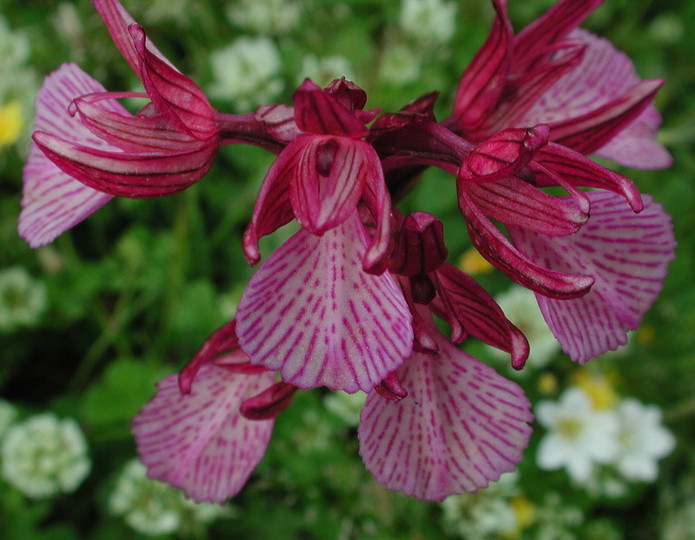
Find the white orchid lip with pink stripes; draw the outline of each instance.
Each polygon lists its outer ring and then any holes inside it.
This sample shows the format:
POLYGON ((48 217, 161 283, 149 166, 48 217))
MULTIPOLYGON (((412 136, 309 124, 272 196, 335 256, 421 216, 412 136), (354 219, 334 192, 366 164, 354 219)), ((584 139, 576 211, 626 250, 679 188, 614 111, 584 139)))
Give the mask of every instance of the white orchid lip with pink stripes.
POLYGON ((561 0, 521 32, 515 34, 507 14, 507 0, 491 0, 496 14, 489 36, 460 79, 451 116, 439 123, 433 113, 436 93, 420 97, 393 114, 366 108, 367 93, 343 77, 323 89, 306 79, 293 94, 293 105, 269 104, 245 115, 216 112, 201 89, 166 59, 117 0, 92 0, 118 48, 142 82, 144 93, 109 92, 74 64, 65 64, 46 78, 37 98, 33 143, 26 163, 19 233, 34 247, 46 244, 96 211, 114 196, 141 198, 169 196, 204 178, 223 144, 253 144, 277 155, 261 186, 242 244, 249 264, 262 262, 258 239, 296 219, 300 230, 263 261, 245 290, 235 319, 213 333, 179 375, 166 377, 132 424, 138 451, 151 477, 171 483, 197 501, 222 502, 238 493, 263 457, 277 415, 288 407, 295 392, 323 386, 335 391, 368 393, 357 431, 365 467, 389 489, 430 501, 483 488, 517 465, 530 438, 531 407, 521 388, 457 347, 470 336, 509 353, 513 367, 520 370, 531 352, 524 334, 510 322, 489 294, 472 278, 448 263, 441 221, 422 211, 403 216, 394 205, 430 165, 451 173, 470 238, 483 257, 517 283, 534 291, 546 322, 565 352, 579 364, 623 344, 658 296, 675 245, 669 217, 651 197, 642 195, 629 179, 585 157, 595 153, 629 167, 660 168, 670 165, 669 153, 653 139, 661 119, 651 103, 662 81, 638 79, 630 60, 608 42, 577 27, 603 0, 561 0), (149 100, 136 115, 129 113, 117 100, 135 96, 149 100), (561 187, 568 195, 552 196, 545 187, 561 187), (448 336, 438 329, 436 318, 449 323, 448 336))

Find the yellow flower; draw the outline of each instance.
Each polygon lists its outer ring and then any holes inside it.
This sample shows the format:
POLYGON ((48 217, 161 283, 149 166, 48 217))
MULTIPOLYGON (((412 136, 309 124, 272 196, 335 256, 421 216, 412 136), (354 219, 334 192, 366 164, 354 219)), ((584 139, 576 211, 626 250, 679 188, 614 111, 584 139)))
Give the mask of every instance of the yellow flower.
POLYGON ((535 507, 529 499, 522 495, 518 495, 511 500, 510 503, 516 515, 519 529, 523 529, 533 524, 535 517, 535 507))
POLYGON ((550 396, 558 392, 559 384, 556 376, 550 372, 546 372, 539 376, 537 385, 540 393, 546 396, 550 396))
POLYGON ((572 377, 574 384, 582 389, 589 397, 595 409, 600 410, 604 410, 612 408, 618 400, 618 396, 614 388, 614 381, 615 377, 609 374, 597 372, 591 372, 584 369, 576 372, 572 377))
POLYGON ((13 144, 17 140, 21 133, 24 123, 21 109, 18 101, 12 101, 0 107, 0 147, 13 144))
POLYGON ((509 500, 509 505, 514 513, 516 522, 514 528, 501 534, 504 539, 515 539, 521 537, 522 530, 533 524, 535 520, 535 507, 531 501, 523 495, 518 495, 509 500))
POLYGON ((636 340, 638 344, 642 345, 647 344, 653 342, 656 335, 656 332, 653 326, 646 324, 641 326, 637 329, 636 336, 636 340))
POLYGON ((465 252, 459 259, 458 263, 458 267, 466 273, 471 275, 480 274, 490 273, 494 268, 486 259, 485 260, 476 249, 472 247, 465 252))

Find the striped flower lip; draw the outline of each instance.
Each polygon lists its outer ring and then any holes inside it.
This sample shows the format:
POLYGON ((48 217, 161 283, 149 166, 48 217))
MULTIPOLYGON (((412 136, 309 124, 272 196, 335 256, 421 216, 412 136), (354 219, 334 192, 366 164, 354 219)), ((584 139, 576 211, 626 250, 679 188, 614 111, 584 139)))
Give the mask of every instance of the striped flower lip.
POLYGON ((503 472, 512 471, 521 459, 531 433, 528 423, 533 419, 529 402, 518 385, 497 374, 493 369, 454 346, 437 330, 426 310, 419 308, 421 317, 437 348, 436 352, 415 353, 395 372, 409 394, 401 400, 386 399, 377 392, 370 393, 362 411, 358 430, 360 453, 367 469, 388 488, 425 500, 442 500, 450 495, 477 491, 500 477, 503 472))
POLYGON ((240 346, 253 363, 281 373, 283 380, 302 388, 326 386, 334 390, 369 392, 402 363, 412 350, 413 334, 410 312, 396 281, 388 272, 376 276, 363 271, 362 262, 367 246, 366 234, 356 211, 344 223, 317 237, 303 228, 269 256, 252 278, 238 306, 237 329, 240 346))

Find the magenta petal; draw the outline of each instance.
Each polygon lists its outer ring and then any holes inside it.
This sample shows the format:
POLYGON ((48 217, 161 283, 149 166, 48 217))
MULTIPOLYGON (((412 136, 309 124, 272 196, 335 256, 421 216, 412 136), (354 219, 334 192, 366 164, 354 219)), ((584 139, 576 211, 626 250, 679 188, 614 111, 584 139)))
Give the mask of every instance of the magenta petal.
MULTIPOLYGON (((26 239, 32 248, 46 244, 87 217, 110 200, 111 196, 83 185, 58 168, 33 142, 23 172, 22 210, 19 220, 19 235, 26 239)), ((112 147, 96 137, 76 118, 69 115, 68 107, 74 98, 80 95, 104 91, 104 87, 73 64, 66 64, 46 78, 37 96, 34 130, 48 130, 68 139, 90 146, 107 149, 112 147)), ((103 106, 113 111, 126 111, 114 100, 104 101, 103 106)))
MULTIPOLYGON (((388 265, 393 246, 391 198, 387 189, 383 172, 374 153, 374 158, 370 159, 368 163, 371 170, 368 177, 373 180, 366 182, 362 197, 366 207, 374 220, 373 228, 370 232, 370 243, 363 260, 363 267, 365 271, 377 275, 382 273, 388 265)), ((373 153, 374 149, 368 149, 373 153)))
MULTIPOLYGON (((75 111, 84 125, 98 137, 126 152, 134 152, 139 153, 165 151, 173 152, 189 150, 200 146, 200 141, 168 124, 160 117, 134 116, 111 111, 101 106, 101 96, 97 94, 76 99, 73 104, 75 111)), ((102 96, 109 96, 108 92, 102 96)))
POLYGON ((659 85, 659 81, 645 81, 641 84, 631 61, 624 53, 617 51, 609 41, 577 28, 570 35, 572 39, 580 40, 587 46, 582 62, 579 67, 562 77, 517 124, 528 125, 540 122, 553 124, 552 138, 563 144, 577 144, 586 145, 587 131, 612 134, 613 138, 608 142, 604 139, 602 147, 585 147, 591 152, 595 151, 599 154, 627 166, 639 168, 660 168, 668 166, 671 160, 667 151, 654 140, 661 118, 653 105, 648 105, 640 115, 639 110, 651 99, 659 85), (616 136, 615 124, 621 129, 616 136))
POLYGON ((355 214, 345 222, 318 238, 302 229, 270 255, 252 278, 238 306, 237 333, 241 347, 253 362, 281 372, 284 381, 302 388, 310 388, 324 385, 334 390, 355 391, 370 391, 411 353, 413 338, 409 309, 397 284, 390 274, 372 275, 362 271, 362 261, 367 241, 361 224, 355 214))
POLYGON ((211 167, 217 151, 217 144, 200 144, 198 148, 177 153, 141 154, 107 151, 64 140, 45 132, 35 132, 33 136, 34 141, 49 158, 66 173, 89 187, 102 191, 111 195, 134 198, 144 198, 159 197, 180 192, 199 180, 211 167))
POLYGON ((534 69, 509 78, 506 93, 515 97, 511 100, 500 103, 494 112, 489 123, 489 129, 493 132, 504 127, 531 125, 536 123, 522 123, 518 121, 555 83, 567 73, 576 69, 580 62, 584 53, 584 45, 574 41, 568 41, 556 46, 552 58, 541 63, 534 69))
POLYGON ((533 159, 534 155, 548 143, 549 129, 547 125, 542 124, 528 129, 514 128, 501 131, 478 145, 466 155, 457 174, 457 180, 462 181, 480 183, 488 183, 497 181, 518 173, 533 159))
POLYGON ((588 215, 570 198, 562 198, 549 195, 519 178, 513 176, 496 182, 479 184, 471 183, 465 187, 472 201, 488 216, 505 224, 513 224, 536 231, 549 236, 563 236, 575 233, 588 220, 588 215))
MULTIPOLYGON (((129 26, 137 23, 118 0, 91 0, 104 21, 109 32, 114 42, 123 56, 128 62, 135 73, 139 75, 141 63, 141 57, 136 50, 131 36, 129 30, 129 26)), ((169 61, 154 46, 150 44, 150 49, 157 57, 166 62, 169 61)))
POLYGON ((512 52, 513 31, 506 10, 506 0, 493 0, 496 16, 488 38, 473 59, 464 73, 459 83, 454 104, 454 116, 456 120, 457 127, 465 133, 474 133, 483 128, 485 124, 497 105, 503 92, 510 67, 512 52))
POLYGON ((191 393, 184 396, 179 392, 176 375, 171 375, 159 382, 157 394, 143 408, 133 421, 132 429, 142 463, 147 467, 149 477, 166 482, 185 491, 189 497, 199 502, 207 501, 220 503, 239 492, 264 455, 273 428, 273 421, 251 421, 242 417, 239 411, 242 402, 273 384, 275 375, 269 372, 256 375, 237 374, 207 363, 201 367, 191 393))
POLYGON ((395 250, 389 264, 389 270, 393 273, 408 277, 427 274, 439 268, 446 260, 448 256, 448 251, 444 243, 442 222, 430 214, 423 212, 413 212, 403 220, 397 234, 395 250))
POLYGON ((553 46, 568 35, 575 38, 575 34, 571 32, 595 9, 606 0, 561 0, 540 17, 523 29, 514 39, 514 73, 530 69, 536 62, 549 56, 553 50, 553 46))
POLYGON ((570 298, 584 295, 590 289, 594 279, 587 275, 563 273, 540 266, 513 246, 509 241, 477 207, 465 189, 459 189, 459 207, 464 215, 471 240, 479 252, 492 264, 522 286, 551 297, 558 298, 570 298))
POLYGON ((362 412, 358 432, 361 456, 367 469, 390 490, 398 490, 408 495, 431 501, 441 500, 450 495, 475 491, 498 479, 502 473, 514 470, 523 455, 532 429, 526 424, 533 419, 528 401, 518 386, 500 376, 491 368, 453 346, 438 333, 439 352, 435 355, 416 353, 397 370, 400 381, 409 394, 399 401, 386 400, 376 392, 370 392, 362 412))
MULTIPOLYGON (((183 368, 179 374, 179 386, 181 393, 187 394, 191 392, 193 382, 198 372, 202 366, 224 353, 232 353, 239 349, 238 341, 235 331, 237 322, 233 319, 215 331, 204 343, 187 365, 183 368)), ((234 355, 234 359, 239 361, 240 364, 248 361, 246 357, 239 358, 240 355, 234 355)))
POLYGON ((315 136, 304 138, 297 142, 304 145, 298 157, 296 171, 291 181, 290 199, 297 219, 302 226, 313 234, 320 235, 341 223, 354 212, 366 182, 373 182, 369 175, 372 169, 368 160, 373 159, 378 163, 378 158, 368 144, 344 137, 315 136))
POLYGON ((667 271, 668 263, 673 259, 675 243, 669 217, 658 204, 645 195, 645 209, 639 214, 634 214, 618 195, 602 192, 591 192, 590 196, 592 204, 592 215, 588 223, 575 236, 551 239, 517 228, 509 228, 513 238, 520 249, 542 264, 550 264, 562 271, 587 273, 595 277, 595 284, 589 293, 582 298, 559 301, 536 295, 545 319, 564 350, 576 361, 581 363, 626 343, 628 331, 638 327, 644 314, 656 299, 667 271))
POLYGON ((529 354, 529 345, 523 333, 509 321, 490 294, 471 277, 449 264, 443 264, 436 273, 436 283, 438 298, 434 305, 451 324, 451 342, 461 343, 468 333, 488 344, 510 353, 513 367, 521 370, 529 354))
POLYGON ((296 139, 302 133, 297 126, 294 117, 294 108, 284 104, 273 104, 259 107, 254 114, 255 119, 263 123, 270 134, 274 139, 285 144, 288 144, 296 139))
POLYGON ((306 79, 295 93, 293 97, 295 106, 295 112, 296 124, 302 131, 317 134, 327 134, 348 136, 356 139, 364 137, 370 132, 364 125, 364 121, 356 116, 335 97, 312 82, 306 79))
POLYGON ((558 144, 551 142, 538 152, 531 166, 535 173, 544 173, 544 168, 551 171, 552 175, 544 174, 535 174, 535 181, 537 185, 543 187, 561 185, 569 190, 570 186, 577 186, 597 188, 608 190, 624 196, 634 211, 639 212, 644 207, 639 190, 627 177, 601 166, 597 163, 575 151, 558 144))
POLYGON ((290 187, 293 179, 296 175, 298 157, 305 145, 302 140, 288 145, 278 156, 271 166, 265 176, 258 194, 253 211, 251 221, 245 232, 242 240, 244 255, 249 264, 255 264, 259 261, 261 256, 258 244, 259 239, 291 221, 295 217, 290 201, 290 187))
POLYGON ((134 25, 129 28, 136 49, 143 59, 139 75, 147 93, 161 115, 182 131, 190 134, 201 141, 205 141, 216 135, 218 131, 216 120, 217 114, 210 104, 202 90, 190 79, 182 74, 168 63, 149 50, 145 34, 141 27, 134 25))

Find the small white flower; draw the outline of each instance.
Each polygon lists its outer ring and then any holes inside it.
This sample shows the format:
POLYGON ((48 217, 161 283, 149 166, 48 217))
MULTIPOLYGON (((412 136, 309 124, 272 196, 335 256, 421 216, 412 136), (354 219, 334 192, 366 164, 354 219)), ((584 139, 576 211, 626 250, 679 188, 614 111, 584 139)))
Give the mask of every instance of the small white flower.
POLYGON ((537 462, 542 469, 551 470, 565 467, 572 479, 579 483, 585 483, 590 480, 594 463, 605 464, 615 459, 618 454, 618 416, 612 411, 598 411, 594 409, 589 396, 581 388, 573 387, 565 391, 558 402, 542 401, 536 406, 536 418, 548 431, 541 441, 538 449, 537 462))
POLYGON ((195 3, 187 0, 151 0, 147 3, 143 14, 142 15, 143 19, 150 23, 170 22, 184 26, 189 26, 192 19, 191 14, 196 8, 195 3))
POLYGON ((349 394, 345 392, 332 392, 324 398, 324 404, 327 409, 332 412, 344 421, 349 426, 354 427, 358 426, 360 413, 366 399, 366 394, 363 392, 357 392, 353 394, 349 394))
POLYGON ((0 331, 10 331, 19 326, 30 326, 36 324, 43 313, 47 305, 46 289, 43 283, 35 280, 21 267, 11 267, 0 272, 0 331))
POLYGON ((171 534, 181 530, 187 521, 193 520, 202 523, 209 523, 229 511, 223 507, 207 503, 196 503, 185 498, 182 492, 164 483, 147 478, 146 468, 136 459, 131 459, 125 466, 109 499, 109 509, 113 514, 123 516, 127 524, 140 533, 152 536, 171 534))
MULTIPOLYGON (((509 320, 523 332, 530 344, 530 353, 527 363, 527 367, 540 368, 544 367, 549 361, 560 349, 560 345, 549 328, 539 308, 533 292, 521 286, 513 286, 495 299, 509 320)), ((507 359, 508 355, 501 350, 490 348, 491 353, 497 357, 507 359)))
POLYGON ((301 17, 300 3, 292 0, 242 0, 236 4, 231 5, 227 11, 227 16, 232 23, 267 35, 285 33, 296 27, 301 17))
POLYGON ((10 483, 30 498, 46 498, 61 492, 68 493, 77 489, 89 472, 91 467, 86 441, 77 423, 71 418, 61 420, 51 413, 44 413, 30 418, 24 422, 10 427, 2 443, 2 476, 10 483))
POLYGON ((656 405, 647 406, 634 399, 627 398, 620 401, 616 409, 619 425, 618 441, 619 445, 619 452, 615 464, 619 472, 628 480, 641 481, 654 481, 658 475, 657 460, 669 454, 675 446, 675 438, 661 423, 661 411, 656 405))
POLYGON ((520 527, 519 516, 512 503, 512 498, 519 493, 517 472, 503 474, 498 481, 492 482, 483 492, 475 494, 467 493, 451 496, 441 502, 444 516, 444 525, 448 531, 466 540, 495 540, 509 535, 520 527))
POLYGON ((4 400, 0 399, 0 439, 2 439, 4 435, 7 431, 15 419, 17 415, 17 409, 13 405, 8 402, 4 400))
POLYGON ((401 27, 406 34, 420 42, 437 44, 444 43, 450 39, 454 33, 456 6, 454 2, 443 2, 439 0, 402 0, 399 21, 401 27))
POLYGON ((283 89, 284 83, 279 77, 281 62, 279 53, 273 41, 265 37, 252 38, 246 37, 240 37, 228 46, 213 53, 211 59, 214 81, 208 90, 211 97, 232 101, 238 110, 247 110, 270 101, 283 89))
POLYGON ((316 84, 322 87, 328 86, 333 80, 345 77, 347 80, 354 81, 355 77, 348 60, 344 57, 340 56, 331 56, 319 58, 312 54, 303 57, 301 71, 298 77, 298 82, 301 83, 305 78, 309 78, 316 84))
POLYGON ((380 74, 382 79, 393 84, 406 84, 415 81, 420 75, 420 62, 415 52, 403 45, 396 45, 385 49, 380 68, 380 74))

